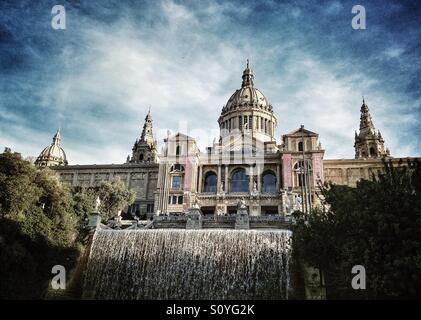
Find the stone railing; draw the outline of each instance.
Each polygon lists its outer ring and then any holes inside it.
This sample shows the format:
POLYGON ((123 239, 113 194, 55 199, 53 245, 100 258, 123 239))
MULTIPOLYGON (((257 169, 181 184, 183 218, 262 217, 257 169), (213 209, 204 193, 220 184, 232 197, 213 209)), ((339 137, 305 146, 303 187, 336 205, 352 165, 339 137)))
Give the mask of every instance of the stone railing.
MULTIPOLYGON (((87 227, 93 230, 97 228, 104 229, 147 229, 152 228, 156 229, 167 228, 174 228, 185 229, 189 218, 187 215, 160 215, 153 217, 153 221, 149 220, 145 221, 129 220, 123 220, 117 225, 113 225, 112 223, 105 225, 101 223, 98 217, 92 215, 87 227)), ((252 216, 247 215, 250 229, 291 229, 292 222, 291 219, 285 219, 282 215, 252 216)), ((238 217, 238 214, 232 214, 228 215, 200 215, 201 228, 206 229, 232 229, 236 228, 236 221, 238 217)))

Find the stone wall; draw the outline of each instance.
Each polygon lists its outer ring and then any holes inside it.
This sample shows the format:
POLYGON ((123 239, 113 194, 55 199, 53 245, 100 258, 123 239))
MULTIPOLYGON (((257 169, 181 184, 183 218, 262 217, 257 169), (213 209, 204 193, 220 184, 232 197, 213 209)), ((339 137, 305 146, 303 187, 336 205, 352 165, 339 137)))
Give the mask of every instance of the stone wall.
POLYGON ((111 180, 115 177, 119 177, 126 187, 136 192, 136 200, 131 210, 134 214, 137 210, 141 214, 147 213, 149 206, 149 215, 152 215, 154 200, 154 193, 157 187, 158 164, 150 163, 140 163, 142 164, 96 165, 76 165, 51 167, 51 169, 57 172, 64 183, 72 187, 92 187, 99 186, 101 182, 111 180))
MULTIPOLYGON (((347 185, 355 188, 357 182, 362 179, 371 179, 372 175, 376 175, 384 170, 384 165, 381 159, 334 159, 330 160, 323 160, 324 172, 324 177, 326 182, 332 182, 339 185, 347 185)), ((398 166, 400 160, 402 159, 402 165, 406 165, 408 159, 412 160, 416 159, 421 160, 419 156, 418 158, 393 158, 391 159, 394 166, 398 166)))

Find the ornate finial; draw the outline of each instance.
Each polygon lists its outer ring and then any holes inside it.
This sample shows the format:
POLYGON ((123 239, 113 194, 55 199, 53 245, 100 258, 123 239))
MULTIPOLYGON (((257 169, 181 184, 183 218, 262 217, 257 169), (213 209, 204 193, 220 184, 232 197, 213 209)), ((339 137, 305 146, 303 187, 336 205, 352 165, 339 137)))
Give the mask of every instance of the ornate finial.
POLYGON ((247 57, 247 69, 249 69, 249 59, 247 57))
POLYGON ((362 96, 363 100, 363 104, 365 104, 365 102, 364 95, 362 96))

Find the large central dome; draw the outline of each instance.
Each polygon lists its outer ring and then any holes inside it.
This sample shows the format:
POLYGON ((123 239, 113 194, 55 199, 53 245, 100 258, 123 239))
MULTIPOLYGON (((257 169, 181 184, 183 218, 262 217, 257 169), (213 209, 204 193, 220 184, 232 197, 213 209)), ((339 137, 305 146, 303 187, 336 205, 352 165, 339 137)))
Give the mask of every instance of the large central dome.
POLYGON ((41 167, 50 166, 56 166, 67 165, 68 163, 64 149, 60 145, 61 138, 59 129, 53 137, 53 143, 49 146, 44 149, 36 160, 34 164, 41 167))
POLYGON ((233 131, 252 131, 256 137, 260 135, 263 141, 273 140, 274 133, 277 123, 277 119, 273 112, 273 107, 261 91, 254 87, 254 76, 247 60, 247 68, 243 71, 241 88, 236 90, 223 108, 220 116, 218 120, 221 132, 221 138, 231 133, 233 131))
POLYGON ((249 67, 249 63, 243 72, 243 80, 241 88, 235 91, 233 95, 229 99, 222 111, 222 113, 226 112, 238 107, 248 107, 252 106, 260 108, 265 110, 273 108, 260 90, 254 87, 253 81, 254 77, 252 70, 249 67))

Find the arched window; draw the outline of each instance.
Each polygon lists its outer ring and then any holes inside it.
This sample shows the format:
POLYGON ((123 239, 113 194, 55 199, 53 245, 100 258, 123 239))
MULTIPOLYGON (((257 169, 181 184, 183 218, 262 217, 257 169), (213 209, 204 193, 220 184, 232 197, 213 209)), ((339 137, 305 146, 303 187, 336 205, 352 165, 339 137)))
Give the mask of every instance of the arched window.
POLYGON ((375 157, 377 156, 377 154, 374 147, 371 147, 370 150, 370 156, 375 157))
POLYGON ((204 192, 216 192, 217 184, 217 176, 214 172, 210 172, 206 174, 204 184, 204 192))
POLYGON ((306 175, 304 175, 304 167, 302 159, 295 164, 293 168, 294 174, 294 186, 297 187, 305 186, 309 180, 311 185, 312 169, 310 164, 307 160, 306 162, 307 166, 306 167, 306 175))
POLYGON ((231 180, 231 192, 248 192, 249 190, 249 181, 248 177, 245 172, 245 170, 241 168, 242 169, 237 169, 233 172, 231 180))
POLYGON ((269 193, 275 193, 276 191, 276 176, 270 171, 266 171, 268 172, 264 172, 262 176, 262 192, 269 193))
POLYGON ((143 153, 142 155, 141 153, 139 156, 139 161, 143 161, 144 157, 143 153))
POLYGON ((298 151, 303 151, 303 142, 301 141, 299 142, 298 143, 298 151))

